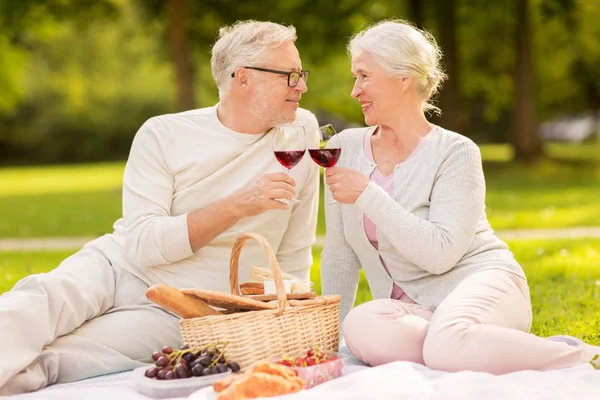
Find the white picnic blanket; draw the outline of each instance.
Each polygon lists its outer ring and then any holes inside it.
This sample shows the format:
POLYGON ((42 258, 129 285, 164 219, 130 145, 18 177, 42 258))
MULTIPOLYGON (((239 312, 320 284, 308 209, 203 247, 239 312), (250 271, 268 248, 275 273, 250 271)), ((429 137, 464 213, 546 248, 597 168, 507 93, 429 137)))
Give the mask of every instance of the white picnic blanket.
MULTIPOLYGON (((344 377, 326 383, 309 390, 290 395, 269 398, 287 400, 324 399, 356 400, 373 399, 381 400, 394 399, 415 399, 419 400, 442 399, 480 399, 487 400, 524 399, 528 400, 545 399, 570 399, 575 398, 600 399, 600 372, 588 364, 565 369, 544 372, 524 371, 498 376, 477 372, 447 373, 433 370, 417 364, 406 362, 396 362, 374 368, 365 367, 355 360, 350 360, 344 368, 344 377)), ((137 392, 131 372, 94 378, 70 384, 55 385, 34 393, 10 397, 11 400, 146 400, 150 399, 137 392)), ((215 396, 211 387, 192 393, 188 400, 214 400, 215 396)))

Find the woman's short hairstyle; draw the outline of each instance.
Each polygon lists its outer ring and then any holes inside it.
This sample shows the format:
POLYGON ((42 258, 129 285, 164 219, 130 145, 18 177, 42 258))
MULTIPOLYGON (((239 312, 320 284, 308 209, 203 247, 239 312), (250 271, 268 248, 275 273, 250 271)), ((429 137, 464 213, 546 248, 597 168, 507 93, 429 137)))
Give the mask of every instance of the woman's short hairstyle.
POLYGON ((213 76, 219 90, 219 95, 221 99, 229 92, 232 80, 231 75, 237 67, 248 65, 255 65, 264 60, 264 54, 267 49, 277 47, 288 41, 295 42, 297 38, 295 26, 285 26, 275 23, 249 20, 247 21, 240 21, 232 25, 221 28, 219 32, 219 38, 212 48, 211 67, 213 76))
POLYGON ((418 84, 418 90, 423 97, 423 110, 439 113, 440 109, 428 101, 436 94, 446 77, 440 65, 442 55, 441 51, 432 35, 425 31, 419 30, 406 21, 400 20, 386 20, 372 25, 352 37, 348 45, 348 51, 353 58, 363 52, 369 53, 375 57, 382 66, 394 74, 414 77, 418 84))

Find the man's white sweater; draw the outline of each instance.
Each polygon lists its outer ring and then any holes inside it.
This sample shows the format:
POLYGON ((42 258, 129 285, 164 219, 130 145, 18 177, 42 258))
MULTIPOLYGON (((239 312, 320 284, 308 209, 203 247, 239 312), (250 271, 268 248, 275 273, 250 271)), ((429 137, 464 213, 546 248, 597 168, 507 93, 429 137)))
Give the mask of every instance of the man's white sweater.
MULTIPOLYGON (((181 113, 165 115, 149 119, 136 134, 125 169, 123 184, 123 217, 115 222, 114 233, 99 238, 87 245, 101 250, 111 262, 127 270, 149 284, 164 283, 177 288, 190 287, 229 292, 229 263, 233 243, 243 232, 256 232, 265 237, 276 253, 282 270, 308 280, 312 262, 311 247, 315 239, 318 205, 319 171, 308 155, 290 172, 296 182, 296 197, 302 202, 291 206, 286 210, 270 210, 259 215, 242 219, 195 253, 191 249, 188 235, 187 214, 228 196, 259 178, 263 174, 286 171, 273 156, 272 133, 258 134, 247 134, 235 132, 226 127, 218 120, 216 106, 181 113)), ((264 251, 251 239, 244 245, 240 259, 240 282, 248 280, 250 265, 269 267, 264 251)), ((316 129, 318 124, 314 114, 299 108, 297 118, 291 125, 304 125, 308 132, 316 129)))

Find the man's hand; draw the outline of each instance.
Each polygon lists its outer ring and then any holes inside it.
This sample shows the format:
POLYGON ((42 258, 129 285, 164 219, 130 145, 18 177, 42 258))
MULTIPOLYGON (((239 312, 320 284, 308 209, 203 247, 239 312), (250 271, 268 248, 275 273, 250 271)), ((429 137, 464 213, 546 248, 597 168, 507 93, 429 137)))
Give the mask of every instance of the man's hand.
POLYGON ((293 199, 295 195, 295 180, 284 173, 265 174, 252 183, 236 192, 232 195, 218 200, 203 208, 189 213, 187 219, 190 245, 193 252, 197 251, 223 232, 243 218, 258 215, 270 209, 288 210, 289 205, 274 199, 293 199))
POLYGON ((368 185, 369 179, 354 170, 346 168, 333 167, 325 169, 325 183, 328 185, 334 200, 344 204, 354 204, 356 200, 368 185))
POLYGON ((283 210, 287 209, 292 202, 295 195, 295 180, 290 176, 284 173, 273 173, 263 175, 254 182, 245 187, 234 194, 235 199, 245 216, 253 216, 258 215, 270 209, 278 209, 283 210), (290 202, 287 204, 275 199, 286 199, 290 202))

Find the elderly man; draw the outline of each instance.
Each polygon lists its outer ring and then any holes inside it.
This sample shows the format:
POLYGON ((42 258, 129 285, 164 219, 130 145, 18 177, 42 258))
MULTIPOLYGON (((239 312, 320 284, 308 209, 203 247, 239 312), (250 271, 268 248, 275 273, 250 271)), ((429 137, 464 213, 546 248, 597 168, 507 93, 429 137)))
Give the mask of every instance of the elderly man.
MULTIPOLYGON (((219 90, 220 102, 212 107, 151 118, 138 130, 132 145, 123 180, 123 217, 114 224, 114 232, 92 241, 50 273, 28 276, 0 298, 0 341, 3 350, 0 359, 0 396, 33 391, 58 382, 67 382, 138 367, 165 344, 179 344, 178 318, 145 299, 145 292, 149 285, 162 283, 175 287, 194 287, 228 292, 229 259, 233 242, 241 233, 250 231, 262 234, 275 250, 282 270, 308 280, 317 216, 319 181, 318 168, 306 157, 287 175, 273 156, 271 128, 281 124, 303 125, 307 131, 315 131, 319 124, 312 113, 298 108, 301 95, 306 92, 307 71, 303 71, 299 54, 294 44, 296 37, 295 28, 268 22, 245 21, 222 29, 212 51, 212 71, 219 90), (280 200, 294 198, 301 200, 295 203, 280 200)), ((249 265, 265 265, 267 260, 259 247, 246 245, 240 260, 241 280, 249 278, 249 265)))

